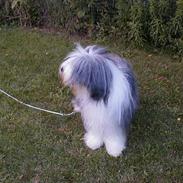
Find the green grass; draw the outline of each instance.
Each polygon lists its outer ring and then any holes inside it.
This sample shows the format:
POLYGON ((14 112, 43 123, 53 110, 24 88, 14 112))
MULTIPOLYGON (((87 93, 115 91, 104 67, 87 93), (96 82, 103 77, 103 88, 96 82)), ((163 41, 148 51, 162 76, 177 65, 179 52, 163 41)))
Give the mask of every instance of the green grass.
MULTIPOLYGON (((151 51, 147 51, 125 48, 122 46, 113 44, 108 48, 123 55, 131 61, 137 76, 139 85, 141 103, 140 108, 133 122, 130 132, 128 147, 122 156, 118 158, 113 158, 108 155, 104 148, 94 151, 89 150, 84 144, 82 139, 84 132, 80 116, 78 114, 72 117, 60 117, 40 112, 24 107, 0 94, 0 182, 6 183, 33 182, 51 183, 74 182, 92 183, 97 182, 112 182, 116 183, 121 182, 183 182, 183 119, 183 64, 167 55, 151 51)), ((60 86, 58 75, 58 67, 61 61, 65 56, 73 47, 73 42, 61 34, 57 35, 28 30, 16 29, 0 29, 0 87, 26 102, 38 106, 57 111, 61 110, 67 113, 73 109, 70 104, 71 96, 69 89, 60 86)), ((97 42, 90 40, 84 40, 83 43, 88 44, 97 42)))

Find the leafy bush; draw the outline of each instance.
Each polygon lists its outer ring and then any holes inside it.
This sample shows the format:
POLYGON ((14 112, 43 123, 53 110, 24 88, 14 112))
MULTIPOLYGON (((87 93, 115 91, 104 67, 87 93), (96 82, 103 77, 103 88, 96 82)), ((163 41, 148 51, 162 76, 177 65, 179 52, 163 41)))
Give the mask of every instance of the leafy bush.
POLYGON ((82 0, 78 1, 72 0, 42 0, 38 1, 34 0, 0 0, 0 24, 16 24, 22 26, 52 27, 66 30, 69 34, 76 34, 93 36, 110 39, 120 39, 134 43, 138 46, 143 46, 145 42, 151 44, 157 47, 170 48, 181 55, 183 52, 183 0, 108 0, 82 0))

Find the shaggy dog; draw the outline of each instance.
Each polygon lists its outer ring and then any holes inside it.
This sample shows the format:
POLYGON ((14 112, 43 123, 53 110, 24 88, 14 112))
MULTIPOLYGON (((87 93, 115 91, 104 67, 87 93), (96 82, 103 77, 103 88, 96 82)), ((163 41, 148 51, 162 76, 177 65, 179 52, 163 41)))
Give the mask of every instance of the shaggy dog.
POLYGON ((72 102, 75 111, 80 112, 81 114, 85 130, 84 141, 88 147, 94 150, 100 147, 104 144, 109 155, 116 157, 119 156, 126 147, 127 138, 129 126, 138 104, 138 93, 135 78, 130 65, 122 58, 117 55, 110 52, 104 48, 96 45, 88 46, 84 48, 78 44, 74 50, 65 58, 59 69, 59 74, 64 84, 70 87, 74 95, 72 102))

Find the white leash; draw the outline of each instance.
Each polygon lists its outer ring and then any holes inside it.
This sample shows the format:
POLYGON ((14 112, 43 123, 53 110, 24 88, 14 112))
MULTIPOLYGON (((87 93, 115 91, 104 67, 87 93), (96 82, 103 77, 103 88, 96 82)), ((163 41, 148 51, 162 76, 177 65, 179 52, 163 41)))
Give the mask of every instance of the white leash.
POLYGON ((77 112, 72 112, 67 114, 59 112, 52 111, 44 109, 34 106, 31 105, 23 102, 14 97, 6 92, 4 90, 0 89, 0 92, 4 94, 10 98, 21 104, 30 108, 36 109, 37 110, 42 111, 53 114, 63 116, 70 116, 76 113, 77 112))

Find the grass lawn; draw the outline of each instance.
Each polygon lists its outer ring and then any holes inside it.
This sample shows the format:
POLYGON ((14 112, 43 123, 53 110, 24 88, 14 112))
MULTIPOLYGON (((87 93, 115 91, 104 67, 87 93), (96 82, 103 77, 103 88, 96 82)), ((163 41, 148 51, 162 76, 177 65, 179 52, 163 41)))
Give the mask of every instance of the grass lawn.
MULTIPOLYGON (((98 182, 102 183, 137 182, 183 182, 183 73, 183 63, 166 55, 152 51, 145 51, 133 49, 125 48, 119 45, 112 45, 108 48, 126 57, 132 64, 138 79, 141 101, 140 108, 131 126, 128 147, 120 158, 113 158, 108 155, 103 147, 95 152, 90 150, 84 145, 83 138, 84 132, 81 120, 79 114, 71 117, 61 117, 33 110, 20 105, 0 93, 0 182, 5 183, 19 183, 23 182, 46 183, 78 182, 89 183, 94 183, 98 182)), ((71 112, 72 108, 70 103, 71 95, 69 90, 60 86, 58 75, 58 67, 61 61, 65 56, 73 47, 73 41, 61 35, 51 34, 36 31, 17 29, 8 29, 0 28, 0 88, 4 89, 25 102, 41 107, 57 111, 71 112)), ((83 43, 89 44, 97 42, 84 39, 83 43)), ((104 45, 110 45, 105 42, 104 45)))

